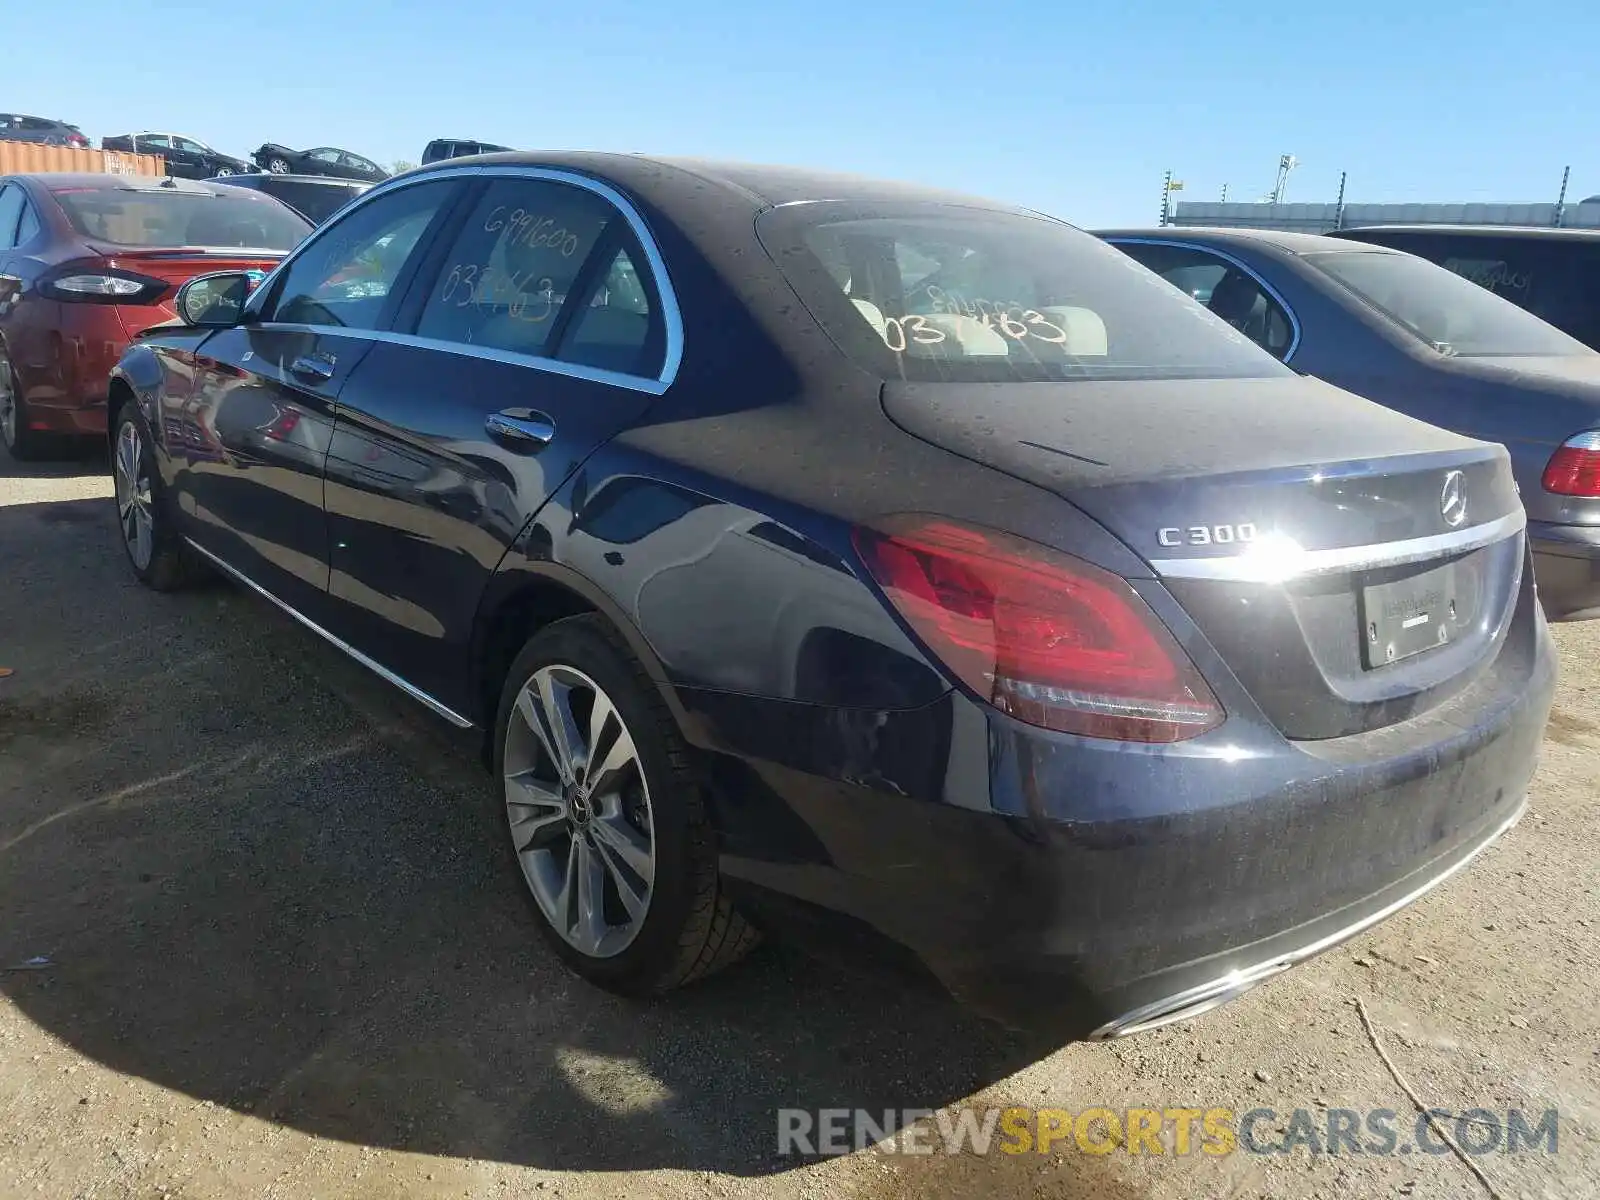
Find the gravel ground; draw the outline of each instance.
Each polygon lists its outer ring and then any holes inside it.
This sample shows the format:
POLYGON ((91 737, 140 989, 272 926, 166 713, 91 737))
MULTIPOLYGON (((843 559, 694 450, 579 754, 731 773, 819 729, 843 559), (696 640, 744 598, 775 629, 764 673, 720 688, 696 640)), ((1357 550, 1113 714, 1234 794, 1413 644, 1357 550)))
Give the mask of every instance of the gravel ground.
POLYGON ((223 586, 162 598, 135 585, 115 545, 108 481, 92 463, 29 471, 0 456, 0 668, 0 812, 0 1195, 64 1197, 861 1197, 1472 1197, 1492 1194, 1455 1156, 1082 1154, 890 1155, 874 1152, 806 1163, 776 1156, 776 1108, 985 1105, 1258 1108, 1389 1108, 1410 1116, 1410 1103, 1362 1030, 1359 997, 1396 1065, 1426 1102, 1450 1109, 1560 1108, 1559 1151, 1479 1159, 1499 1196, 1568 1197, 1600 1193, 1600 1021, 1594 1000, 1600 944, 1595 785, 1600 755, 1600 627, 1560 627, 1564 678, 1527 819, 1469 869, 1381 928, 1191 1024, 1110 1045, 1035 1046, 986 1026, 909 983, 767 947, 737 970, 655 1006, 636 1006, 594 991, 561 971, 536 940, 472 747, 263 603, 223 586))

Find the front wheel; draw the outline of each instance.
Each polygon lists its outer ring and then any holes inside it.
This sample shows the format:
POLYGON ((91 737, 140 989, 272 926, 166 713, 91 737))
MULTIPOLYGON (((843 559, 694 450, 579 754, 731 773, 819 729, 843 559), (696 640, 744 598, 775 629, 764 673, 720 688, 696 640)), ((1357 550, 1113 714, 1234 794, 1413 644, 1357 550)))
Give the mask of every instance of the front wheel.
POLYGON ((291 170, 290 164, 284 158, 273 156, 269 161, 267 165, 269 173, 282 174, 288 174, 291 170))
POLYGON ((226 166, 221 166, 216 171, 216 177, 221 178, 233 177, 236 173, 234 168, 226 166))
POLYGON ((579 616, 553 623, 529 641, 513 663, 501 696, 495 735, 496 766, 512 847, 543 932, 559 956, 575 971, 600 987, 625 995, 650 995, 689 983, 739 959, 755 944, 758 934, 733 909, 719 884, 714 833, 684 744, 654 685, 601 617, 579 616))
POLYGON ((176 530, 143 420, 132 403, 127 403, 118 412, 112 465, 120 540, 139 581, 157 591, 179 590, 204 576, 205 572, 176 530))

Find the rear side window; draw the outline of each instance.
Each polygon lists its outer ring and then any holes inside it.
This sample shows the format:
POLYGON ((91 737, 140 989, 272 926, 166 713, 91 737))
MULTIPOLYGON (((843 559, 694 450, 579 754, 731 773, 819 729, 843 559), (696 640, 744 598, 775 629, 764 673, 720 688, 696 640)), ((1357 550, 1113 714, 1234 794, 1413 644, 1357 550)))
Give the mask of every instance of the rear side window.
POLYGON ((0 249, 9 249, 16 244, 15 236, 24 201, 24 197, 20 188, 14 184, 0 185, 0 249))
POLYGON ((220 188, 215 192, 190 192, 148 187, 67 187, 56 189, 52 194, 73 226, 83 236, 128 247, 149 248, 243 248, 285 252, 297 245, 311 228, 307 222, 271 198, 238 188, 220 188))
POLYGON ((1260 377, 1282 375, 1288 370, 1239 332, 1112 246, 1059 222, 1002 211, 923 203, 879 207, 822 201, 770 210, 757 221, 759 237, 815 318, 847 355, 886 380, 996 382, 1101 379, 1260 377))
POLYGON ((1116 242, 1117 247, 1167 280, 1280 360, 1288 353, 1292 343, 1292 325, 1285 309, 1252 274, 1230 261, 1201 248, 1148 243, 1116 242))
POLYGON ((416 332, 420 336, 537 356, 551 356, 563 307, 580 285, 580 274, 613 223, 623 224, 621 217, 605 199, 584 189, 547 180, 506 178, 491 181, 450 247, 424 304, 416 332))

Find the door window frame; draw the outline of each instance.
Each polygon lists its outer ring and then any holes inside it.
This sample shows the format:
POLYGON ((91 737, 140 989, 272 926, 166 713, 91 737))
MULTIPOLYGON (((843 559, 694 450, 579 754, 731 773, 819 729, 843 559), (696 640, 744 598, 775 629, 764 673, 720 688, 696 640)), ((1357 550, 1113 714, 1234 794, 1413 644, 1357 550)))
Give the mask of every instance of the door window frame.
POLYGON ((454 236, 480 189, 464 186, 447 205, 448 218, 436 221, 424 235, 429 242, 398 278, 390 296, 401 294, 398 302, 386 310, 377 330, 306 326, 306 330, 428 349, 525 366, 552 373, 659 395, 672 386, 682 362, 684 341, 683 323, 676 292, 658 244, 642 215, 625 195, 609 183, 566 169, 527 165, 441 167, 381 183, 350 202, 333 223, 318 228, 283 259, 253 292, 244 309, 245 321, 257 320, 284 274, 299 257, 367 205, 402 189, 441 180, 484 180, 506 178, 540 180, 577 187, 600 197, 623 217, 644 260, 635 267, 648 270, 653 284, 653 296, 660 305, 664 350, 660 370, 653 376, 631 375, 562 360, 394 332, 399 313, 410 314, 419 282, 431 284, 437 272, 441 242, 454 236))
MULTIPOLYGON (((1149 245, 1179 249, 1212 256, 1238 270, 1259 287, 1269 300, 1277 304, 1287 318, 1290 328, 1290 340, 1287 348, 1279 360, 1286 365, 1291 362, 1301 343, 1301 324, 1294 310, 1281 293, 1245 260, 1217 246, 1176 238, 1118 236, 1106 239, 1112 246, 1135 245, 1149 245)), ((1272 353, 1262 347, 1264 353, 1272 353)))

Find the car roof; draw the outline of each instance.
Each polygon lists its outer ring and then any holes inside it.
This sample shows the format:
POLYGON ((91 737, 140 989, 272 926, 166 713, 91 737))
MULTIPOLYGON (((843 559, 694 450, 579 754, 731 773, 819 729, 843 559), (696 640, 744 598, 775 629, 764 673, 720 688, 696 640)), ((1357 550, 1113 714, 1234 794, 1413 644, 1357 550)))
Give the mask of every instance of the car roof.
MULTIPOLYGON (((809 201, 842 200, 865 203, 914 202, 953 204, 1038 217, 1038 213, 991 199, 915 184, 796 166, 610 152, 510 152, 468 157, 484 163, 562 168, 606 177, 620 184, 646 190, 662 181, 663 171, 673 171, 742 195, 759 208, 809 201)), ((462 168, 462 158, 428 164, 407 177, 462 168)))
POLYGON ((1103 238, 1141 239, 1165 241, 1181 241, 1224 246, 1267 246, 1295 255, 1324 252, 1348 253, 1356 249, 1347 241, 1318 235, 1286 231, 1214 227, 1165 226, 1157 228, 1094 230, 1095 234, 1103 238))
POLYGON ((1592 240, 1600 238, 1600 229, 1538 226, 1421 224, 1391 225, 1351 227, 1337 231, 1334 236, 1344 238, 1364 236, 1376 233, 1389 232, 1477 236, 1512 236, 1522 238, 1547 238, 1581 240, 1592 240))

